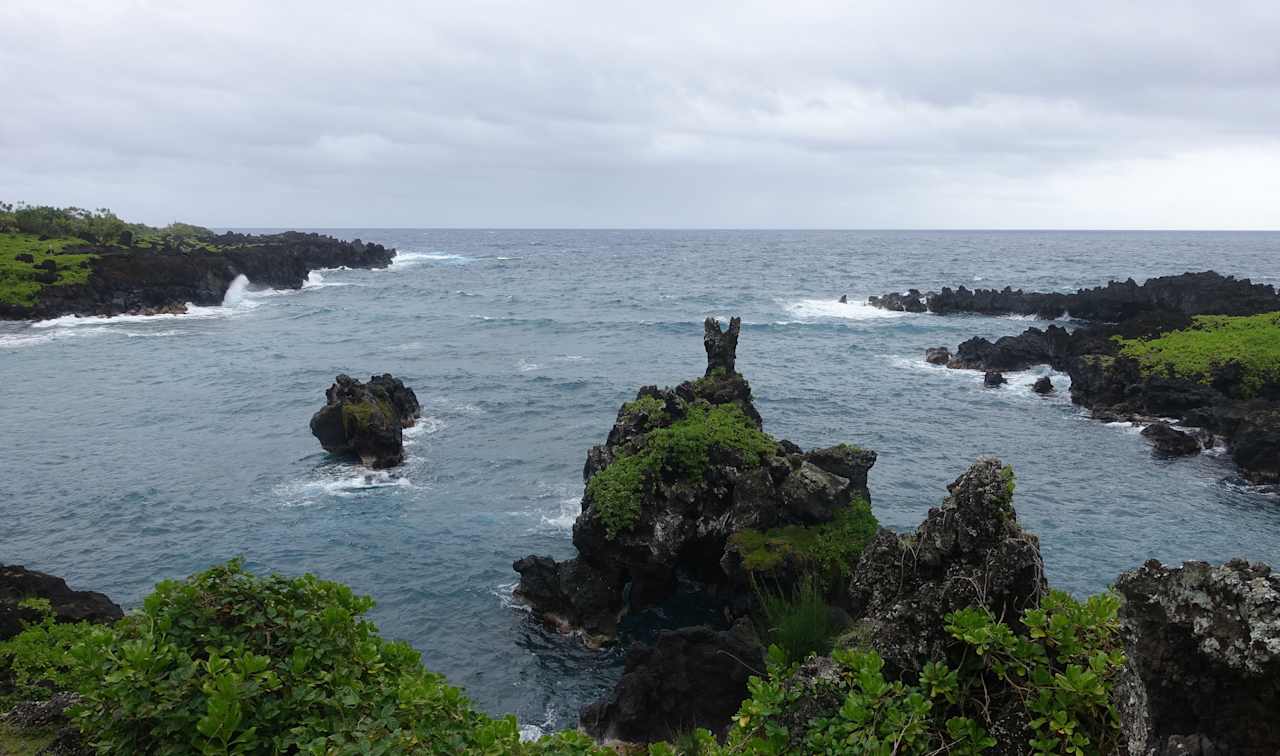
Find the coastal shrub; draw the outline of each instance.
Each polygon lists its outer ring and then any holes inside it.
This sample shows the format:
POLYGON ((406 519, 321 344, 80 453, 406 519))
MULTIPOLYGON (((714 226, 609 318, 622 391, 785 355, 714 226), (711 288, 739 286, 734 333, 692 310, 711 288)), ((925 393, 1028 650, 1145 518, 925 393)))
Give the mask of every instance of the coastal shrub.
POLYGON ((371 599, 354 594, 347 586, 306 575, 297 578, 253 576, 236 560, 182 580, 161 582, 140 610, 110 628, 94 627, 72 651, 83 701, 74 715, 87 740, 101 753, 204 754, 286 753, 321 754, 586 754, 599 752, 586 736, 570 732, 522 744, 514 717, 493 719, 475 711, 461 692, 421 666, 419 654, 405 643, 385 641, 364 614, 374 605, 371 599))
POLYGON ((1190 328, 1169 332, 1150 340, 1116 338, 1122 355, 1135 359, 1145 372, 1167 374, 1204 383, 1210 383, 1215 368, 1234 362, 1242 368, 1241 382, 1245 399, 1251 397, 1266 383, 1280 382, 1280 311, 1251 316, 1196 316, 1190 328))
POLYGON ((671 425, 650 431, 637 441, 635 448, 619 450, 613 462, 592 477, 587 486, 587 492, 594 504, 595 515, 605 526, 610 539, 633 526, 639 516, 645 487, 664 474, 678 479, 696 481, 701 479, 710 463, 712 450, 717 448, 737 453, 746 466, 759 466, 763 457, 776 449, 776 441, 756 427, 738 406, 730 404, 712 405, 697 402, 689 407, 685 417, 671 425))
POLYGON ((662 399, 652 396, 642 396, 630 402, 625 403, 622 408, 623 414, 629 417, 639 417, 643 419, 648 427, 658 427, 669 420, 666 410, 666 404, 662 399))
POLYGON ((822 654, 830 651, 833 638, 838 630, 825 599, 825 592, 812 575, 806 575, 790 592, 777 587, 772 588, 757 581, 755 587, 762 614, 762 633, 771 645, 781 649, 787 662, 799 662, 814 654, 822 654))
POLYGON ((868 501, 862 497, 855 497, 849 506, 838 510, 830 522, 811 526, 791 525, 764 531, 745 529, 735 533, 729 538, 741 557, 744 568, 754 573, 767 573, 791 562, 810 572, 822 588, 842 583, 848 578, 862 551, 878 532, 879 526, 868 501))
POLYGON ((867 648, 837 648, 831 655, 836 671, 835 679, 803 684, 796 682, 796 665, 779 648, 771 648, 769 677, 750 679, 750 698, 741 705, 726 745, 728 752, 751 754, 815 753, 976 754, 998 746, 990 731, 992 722, 1004 715, 1028 721, 1027 741, 1007 750, 1078 755, 1115 752, 1119 736, 1118 717, 1109 692, 1124 659, 1116 633, 1118 599, 1110 593, 1080 601, 1055 590, 1022 615, 1024 632, 1018 633, 984 608, 968 608, 946 616, 947 630, 955 642, 948 659, 927 662, 915 683, 886 677, 882 657, 867 648), (817 700, 840 701, 835 708, 818 704, 817 700))
POLYGON ((87 638, 93 627, 90 623, 57 623, 48 599, 31 598, 21 601, 18 606, 39 612, 40 620, 25 627, 22 632, 0 644, 0 714, 17 702, 48 699, 55 691, 77 689, 82 681, 82 670, 75 662, 70 653, 73 647, 87 638))

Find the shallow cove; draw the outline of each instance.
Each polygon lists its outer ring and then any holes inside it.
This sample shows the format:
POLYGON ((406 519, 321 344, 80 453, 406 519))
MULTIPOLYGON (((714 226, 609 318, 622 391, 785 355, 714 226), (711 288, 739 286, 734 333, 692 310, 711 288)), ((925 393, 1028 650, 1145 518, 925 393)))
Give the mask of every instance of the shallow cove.
MULTIPOLYGON (((240 553, 254 570, 309 571, 348 583, 380 601, 374 615, 388 635, 413 641, 431 668, 446 674, 490 712, 515 712, 525 724, 553 728, 575 725, 577 707, 611 685, 621 668, 618 650, 595 653, 539 628, 509 604, 513 559, 532 553, 568 557, 586 449, 604 440, 618 407, 643 383, 674 384, 703 373, 702 318, 743 316, 738 367, 751 381, 767 431, 810 448, 848 440, 880 452, 869 479, 874 511, 887 526, 913 528, 975 456, 995 453, 1017 468, 1019 518, 1040 536, 1051 582, 1078 593, 1093 592, 1145 558, 1221 560, 1238 556, 1280 563, 1280 499, 1237 485, 1226 459, 1157 460, 1135 429, 1093 423, 1067 401, 1065 376, 1054 398, 1031 394, 1032 374, 1010 374, 1007 388, 983 390, 980 374, 928 366, 924 348, 1022 332, 1024 319, 892 314, 859 304, 869 293, 970 283, 1052 291, 1206 268, 1280 284, 1277 233, 393 231, 352 229, 336 233, 399 247, 402 256, 388 270, 327 270, 298 292, 245 291, 238 301, 185 316, 0 325, 0 499, 4 504, 0 559, 63 575, 75 587, 102 590, 125 605, 138 602, 156 580, 187 574, 240 553), (401 469, 371 473, 336 462, 321 452, 306 425, 336 373, 392 372, 416 390, 425 411, 401 469)), ((659 624, 703 617, 700 601, 687 598, 626 627, 641 637, 659 624)))

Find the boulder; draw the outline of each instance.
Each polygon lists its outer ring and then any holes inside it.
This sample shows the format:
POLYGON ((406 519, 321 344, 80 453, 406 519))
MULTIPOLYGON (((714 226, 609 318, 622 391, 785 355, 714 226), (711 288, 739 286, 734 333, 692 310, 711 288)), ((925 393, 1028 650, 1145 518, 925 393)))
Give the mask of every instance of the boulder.
POLYGON ((14 260, 20 262, 24 262, 30 264, 34 264, 34 258, 32 254, 26 253, 21 253, 14 256, 14 260))
POLYGON ((1032 387, 1033 392, 1042 395, 1046 395, 1052 393, 1055 389, 1051 379, 1049 376, 1040 376, 1034 383, 1032 387))
POLYGON ((728 630, 718 631, 706 626, 688 627, 673 631, 661 631, 653 645, 636 644, 627 651, 624 674, 607 697, 584 708, 580 716, 581 727, 592 737, 605 742, 644 743, 673 739, 694 728, 705 728, 722 737, 727 731, 732 717, 748 694, 747 681, 752 676, 765 674, 764 652, 749 621, 741 620, 728 630))
POLYGON ((946 614, 970 606, 984 606, 1018 630, 1023 610, 1033 607, 1048 590, 1037 536, 1021 529, 1012 504, 1013 482, 1012 471, 995 458, 980 459, 948 487, 950 493, 941 507, 933 508, 913 534, 901 536, 884 528, 862 554, 850 582, 851 614, 861 637, 883 657, 890 672, 914 674, 930 659, 944 659, 950 638, 944 628, 946 614))
POLYGON ((925 357, 927 363, 938 365, 947 365, 952 359, 952 355, 949 349, 945 347, 931 347, 926 350, 925 357))
POLYGON ((1237 560, 1218 566, 1193 561, 1170 569, 1153 560, 1136 570, 1121 574, 1115 586, 1123 601, 1119 615, 1127 660, 1113 693, 1130 756, 1172 756, 1178 754, 1261 756, 1280 753, 1280 600, 1280 578, 1268 566, 1237 560))
POLYGON ((987 370, 984 375, 984 386, 989 388, 998 387, 1007 383, 1007 381, 1001 372, 992 370, 987 370))
POLYGON ((890 293, 880 296, 873 296, 868 299, 868 304, 887 310, 905 312, 923 313, 929 311, 923 294, 918 289, 911 289, 905 293, 890 293))
POLYGON ((1162 454, 1170 456, 1181 456, 1198 454, 1201 449, 1201 443, 1195 436, 1178 430, 1164 422, 1155 422, 1143 429, 1141 433, 1152 443, 1156 451, 1162 454))
POLYGON ((23 599, 42 598, 50 601, 56 621, 66 623, 85 621, 103 623, 115 622, 123 617, 123 610, 103 594, 91 591, 76 591, 69 588, 64 579, 15 565, 0 565, 0 642, 21 633, 25 623, 38 622, 40 618, 39 612, 18 605, 23 599))
POLYGON ((558 562, 548 557, 530 556, 514 562, 513 567, 521 576, 514 593, 515 598, 536 609, 539 619, 560 632, 567 633, 580 631, 589 646, 597 646, 615 635, 618 621, 623 611, 622 575, 616 566, 599 569, 581 559, 574 559, 558 562))
POLYGON ((313 415, 309 427, 325 450, 337 454, 352 454, 358 456, 364 465, 375 468, 393 467, 403 461, 403 429, 414 425, 421 411, 416 395, 399 380, 388 374, 373 376, 367 384, 345 375, 338 375, 334 383, 326 392, 326 405, 313 415))

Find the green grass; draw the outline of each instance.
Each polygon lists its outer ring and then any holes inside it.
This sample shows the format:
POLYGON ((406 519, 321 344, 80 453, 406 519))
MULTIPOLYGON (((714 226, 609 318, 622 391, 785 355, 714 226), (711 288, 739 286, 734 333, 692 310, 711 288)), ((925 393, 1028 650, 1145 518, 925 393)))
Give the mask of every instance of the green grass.
POLYGON ((66 247, 85 244, 81 239, 67 238, 40 240, 38 236, 31 234, 10 232, 0 234, 0 303, 27 306, 34 305, 40 292, 46 285, 35 280, 35 276, 43 271, 35 266, 50 258, 57 264, 57 281, 51 285, 87 284, 90 269, 79 264, 97 257, 91 254, 60 254, 66 247), (19 254, 30 254, 34 258, 32 263, 16 260, 19 254))
POLYGON ((1122 355, 1135 359, 1145 372, 1165 374, 1206 383, 1211 380, 1214 368, 1233 362, 1238 363, 1243 370, 1243 386, 1246 397, 1253 396, 1265 383, 1280 381, 1280 311, 1252 316, 1196 316, 1192 327, 1167 333, 1157 338, 1148 340, 1116 338, 1122 355))
POLYGON ((591 478, 586 489, 594 504, 595 516, 603 523, 610 539, 632 527, 639 517, 645 487, 665 472, 685 480, 696 481, 701 479, 710 463, 710 455, 713 448, 737 451, 748 468, 759 465, 764 456, 777 450, 774 439, 757 428, 735 404, 715 405, 696 404, 689 407, 687 416, 672 425, 647 432, 637 450, 620 452, 612 463, 591 478))
POLYGON ((782 566, 788 561, 797 562, 824 581, 847 578, 862 551, 878 531, 879 526, 866 498, 854 498, 849 507, 839 510, 831 522, 810 526, 792 525, 765 531, 747 529, 736 532, 730 538, 731 543, 737 547, 745 568, 752 573, 768 573, 782 566))
POLYGON ((44 729, 22 730, 0 723, 0 756, 32 756, 47 746, 54 740, 55 732, 51 729, 44 729))
POLYGON ((772 590, 757 584, 756 589, 761 608, 764 634, 771 645, 775 645, 785 653, 787 663, 799 663, 813 654, 824 654, 830 651, 838 629, 834 622, 819 581, 812 576, 806 576, 793 591, 772 590))

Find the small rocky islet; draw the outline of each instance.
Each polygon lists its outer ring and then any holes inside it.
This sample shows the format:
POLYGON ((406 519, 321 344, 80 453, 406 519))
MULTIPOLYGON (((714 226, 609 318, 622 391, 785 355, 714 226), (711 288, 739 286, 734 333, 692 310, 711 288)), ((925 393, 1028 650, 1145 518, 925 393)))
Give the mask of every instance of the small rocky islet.
POLYGON ((1044 319, 1068 318, 1079 326, 1050 325, 992 341, 982 337, 971 338, 955 348, 929 348, 925 360, 951 368, 985 371, 989 387, 997 374, 1045 364, 1070 376, 1070 398, 1103 421, 1127 421, 1146 426, 1144 434, 1161 454, 1187 455, 1223 442, 1242 475, 1253 484, 1280 484, 1280 297, 1273 287, 1208 271, 1153 278, 1140 285, 1131 279, 1069 294, 986 289, 946 288, 929 294, 914 290, 868 298, 871 305, 889 310, 944 315, 960 313, 1033 316, 1044 319), (1186 429, 1171 427, 1170 419, 1186 429))

